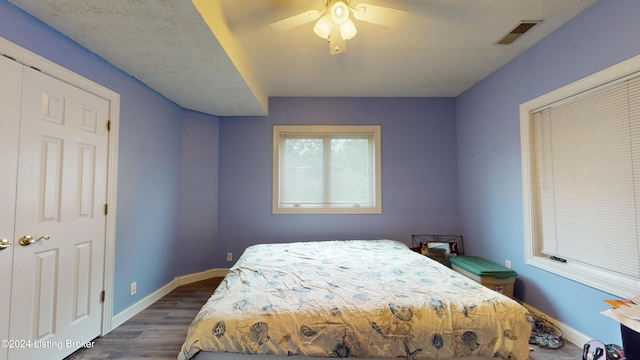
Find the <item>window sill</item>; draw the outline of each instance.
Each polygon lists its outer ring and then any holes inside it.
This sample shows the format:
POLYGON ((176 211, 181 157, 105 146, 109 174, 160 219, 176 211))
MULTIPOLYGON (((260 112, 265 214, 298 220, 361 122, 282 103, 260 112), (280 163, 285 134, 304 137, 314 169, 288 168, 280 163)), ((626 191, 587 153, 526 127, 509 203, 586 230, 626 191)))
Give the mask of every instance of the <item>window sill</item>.
POLYGON ((527 264, 586 285, 622 298, 629 298, 637 296, 640 288, 640 282, 624 276, 620 274, 615 274, 595 267, 569 261, 563 263, 555 261, 543 256, 534 256, 526 261, 527 264))
POLYGON ((272 209, 272 213, 275 215, 278 214, 329 214, 327 215, 336 214, 351 214, 355 215, 370 214, 374 215, 378 214, 382 214, 382 209, 379 207, 335 207, 331 208, 303 207, 277 207, 272 209))

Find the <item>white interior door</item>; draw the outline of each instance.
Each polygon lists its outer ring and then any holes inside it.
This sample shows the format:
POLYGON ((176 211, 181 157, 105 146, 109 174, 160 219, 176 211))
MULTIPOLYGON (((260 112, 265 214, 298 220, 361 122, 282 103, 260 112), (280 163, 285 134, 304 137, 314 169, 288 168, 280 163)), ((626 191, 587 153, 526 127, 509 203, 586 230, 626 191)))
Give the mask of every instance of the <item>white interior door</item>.
POLYGON ((13 249, 14 262, 12 279, 9 339, 21 339, 29 342, 28 346, 9 349, 9 358, 13 360, 30 359, 60 359, 100 335, 102 310, 100 295, 103 288, 103 271, 105 236, 105 216, 108 140, 107 123, 109 108, 108 101, 25 66, 23 71, 18 165, 15 230, 13 249))
MULTIPOLYGON (((0 55, 0 202, 0 274, 3 278, 0 282, 0 328, 0 340, 9 340, 9 327, 11 280, 14 243, 15 195, 17 171, 19 123, 20 117, 20 92, 15 90, 21 88, 22 70, 23 66, 0 55)), ((8 360, 8 346, 1 346, 0 351, 0 360, 8 360)))

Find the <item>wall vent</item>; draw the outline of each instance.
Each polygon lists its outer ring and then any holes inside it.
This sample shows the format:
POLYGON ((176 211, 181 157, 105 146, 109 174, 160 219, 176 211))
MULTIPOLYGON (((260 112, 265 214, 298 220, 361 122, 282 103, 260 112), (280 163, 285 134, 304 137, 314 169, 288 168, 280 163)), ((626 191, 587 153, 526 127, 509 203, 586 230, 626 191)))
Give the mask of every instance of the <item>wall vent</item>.
POLYGON ((523 35, 530 30, 536 25, 542 21, 523 21, 510 32, 500 40, 496 43, 502 45, 508 45, 513 43, 523 35))

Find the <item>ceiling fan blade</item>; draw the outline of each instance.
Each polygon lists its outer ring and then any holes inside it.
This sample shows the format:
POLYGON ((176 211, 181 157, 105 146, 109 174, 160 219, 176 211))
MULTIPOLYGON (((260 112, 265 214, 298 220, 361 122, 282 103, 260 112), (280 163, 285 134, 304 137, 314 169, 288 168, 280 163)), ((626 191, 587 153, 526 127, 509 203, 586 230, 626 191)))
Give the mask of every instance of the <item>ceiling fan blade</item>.
POLYGON ((324 11, 313 10, 309 10, 302 13, 285 18, 270 24, 271 27, 277 30, 282 31, 290 29, 313 21, 319 19, 324 11))
POLYGON ((390 27, 398 27, 402 22, 408 13, 407 11, 403 10, 385 7, 377 6, 365 3, 361 3, 352 10, 354 17, 359 20, 385 26, 390 27))

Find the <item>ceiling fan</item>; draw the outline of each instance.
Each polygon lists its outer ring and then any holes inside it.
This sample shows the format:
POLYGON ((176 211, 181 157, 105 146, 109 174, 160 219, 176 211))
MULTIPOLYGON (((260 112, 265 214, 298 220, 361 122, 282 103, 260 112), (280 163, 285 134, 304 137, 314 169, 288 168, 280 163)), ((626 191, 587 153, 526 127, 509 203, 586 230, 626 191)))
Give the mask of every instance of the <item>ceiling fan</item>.
POLYGON ((356 27, 350 16, 351 13, 355 19, 358 20, 389 27, 395 27, 399 25, 408 11, 362 3, 352 7, 351 0, 323 0, 325 7, 322 11, 313 9, 280 20, 270 24, 273 29, 280 30, 287 30, 317 20, 313 30, 315 34, 329 42, 330 46, 330 53, 333 55, 346 51, 346 41, 354 37, 357 33, 356 27))

